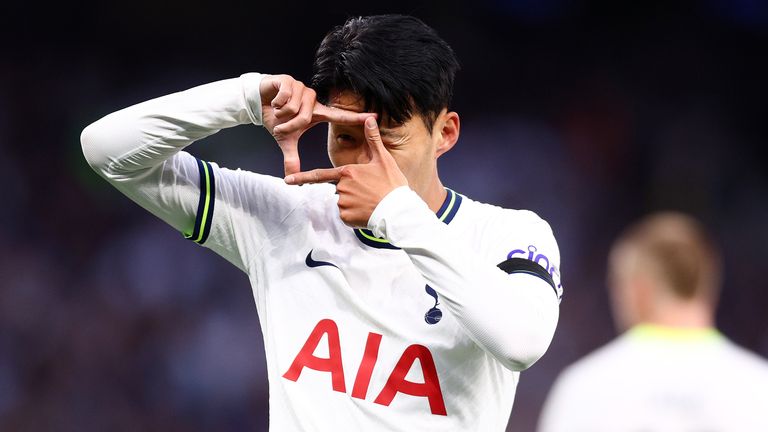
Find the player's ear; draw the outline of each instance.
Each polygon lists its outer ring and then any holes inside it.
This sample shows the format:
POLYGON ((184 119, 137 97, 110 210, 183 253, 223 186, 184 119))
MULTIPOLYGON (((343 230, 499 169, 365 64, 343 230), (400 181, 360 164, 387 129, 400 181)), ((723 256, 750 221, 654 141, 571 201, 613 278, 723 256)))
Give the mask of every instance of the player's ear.
POLYGON ((460 132, 460 121, 459 116, 456 112, 443 110, 438 116, 434 126, 433 135, 437 140, 436 152, 435 157, 437 158, 451 149, 457 142, 460 132))

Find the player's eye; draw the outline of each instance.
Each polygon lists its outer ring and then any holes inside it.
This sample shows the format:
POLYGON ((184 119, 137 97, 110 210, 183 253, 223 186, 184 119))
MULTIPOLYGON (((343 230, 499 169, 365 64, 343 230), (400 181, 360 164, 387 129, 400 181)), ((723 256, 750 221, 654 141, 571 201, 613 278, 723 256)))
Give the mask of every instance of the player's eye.
POLYGON ((338 134, 336 138, 337 142, 341 145, 346 146, 351 146, 355 144, 355 141, 354 137, 348 134, 338 134))

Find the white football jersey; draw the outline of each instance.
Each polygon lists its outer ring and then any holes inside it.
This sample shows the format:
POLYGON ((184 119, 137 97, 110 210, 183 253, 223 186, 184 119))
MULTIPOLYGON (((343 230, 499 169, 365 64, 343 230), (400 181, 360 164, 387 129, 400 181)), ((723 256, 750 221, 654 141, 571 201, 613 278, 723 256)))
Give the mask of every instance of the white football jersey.
POLYGON ((533 364, 547 349, 556 324, 561 293, 558 248, 549 225, 532 212, 509 210, 477 202, 448 189, 441 209, 436 214, 407 186, 392 191, 376 208, 367 229, 351 229, 340 220, 334 185, 287 186, 282 179, 240 170, 230 170, 198 159, 180 149, 223 128, 248 123, 260 124, 259 74, 247 74, 240 78, 217 82, 147 102, 113 113, 86 129, 82 137, 84 153, 93 167, 119 190, 184 233, 186 237, 217 252, 244 271, 250 279, 264 337, 270 386, 270 429, 277 431, 320 431, 335 430, 504 431, 512 407, 519 371, 533 364))
POLYGON ((625 432, 645 431, 662 432, 768 432, 768 417, 764 414, 768 403, 768 362, 735 345, 713 329, 680 329, 643 325, 635 328, 566 369, 557 380, 545 405, 539 425, 539 432, 625 432))

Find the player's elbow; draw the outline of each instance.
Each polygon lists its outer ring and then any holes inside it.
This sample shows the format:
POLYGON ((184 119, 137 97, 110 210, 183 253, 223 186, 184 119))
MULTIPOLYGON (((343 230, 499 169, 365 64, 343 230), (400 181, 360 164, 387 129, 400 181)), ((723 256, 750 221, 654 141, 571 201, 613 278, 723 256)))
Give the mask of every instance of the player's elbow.
POLYGON ((108 140, 105 129, 100 120, 89 125, 83 130, 80 137, 81 147, 85 158, 88 164, 97 172, 101 174, 105 173, 108 169, 109 163, 109 156, 106 150, 106 143, 108 140))
POLYGON ((114 114, 110 114, 87 126, 81 133, 80 139, 82 151, 86 161, 99 175, 108 179, 128 171, 125 167, 126 155, 131 149, 135 140, 135 131, 123 124, 114 114))
POLYGON ((559 312, 558 308, 551 309, 546 307, 547 310, 540 310, 536 317, 527 322, 516 330, 513 340, 509 340, 505 345, 505 349, 502 355, 502 361, 507 368, 514 371, 522 371, 529 368, 539 360, 547 351, 551 343, 557 323, 559 312))
POLYGON ((509 369, 515 371, 522 371, 528 369, 540 359, 546 353, 551 341, 551 335, 536 334, 521 338, 520 339, 521 346, 516 349, 509 350, 504 356, 503 364, 509 369))

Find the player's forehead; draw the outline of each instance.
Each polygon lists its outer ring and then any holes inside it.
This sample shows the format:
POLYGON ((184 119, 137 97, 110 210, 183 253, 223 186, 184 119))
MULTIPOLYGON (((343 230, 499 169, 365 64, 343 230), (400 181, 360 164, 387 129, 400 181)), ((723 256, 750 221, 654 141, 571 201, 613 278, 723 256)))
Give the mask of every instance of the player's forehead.
MULTIPOLYGON (((347 90, 340 91, 332 90, 329 94, 328 105, 332 107, 357 112, 365 112, 365 101, 363 97, 351 91, 347 90)), ((381 136, 385 137, 389 136, 396 137, 408 130, 412 129, 410 125, 413 121, 418 121, 416 114, 403 124, 392 124, 385 120, 378 119, 381 136)), ((362 126, 355 127, 331 124, 336 128, 340 129, 359 128, 362 126)))
POLYGON ((336 91, 334 90, 329 93, 329 106, 356 112, 363 112, 365 105, 363 97, 353 92, 347 90, 341 91, 336 91))

